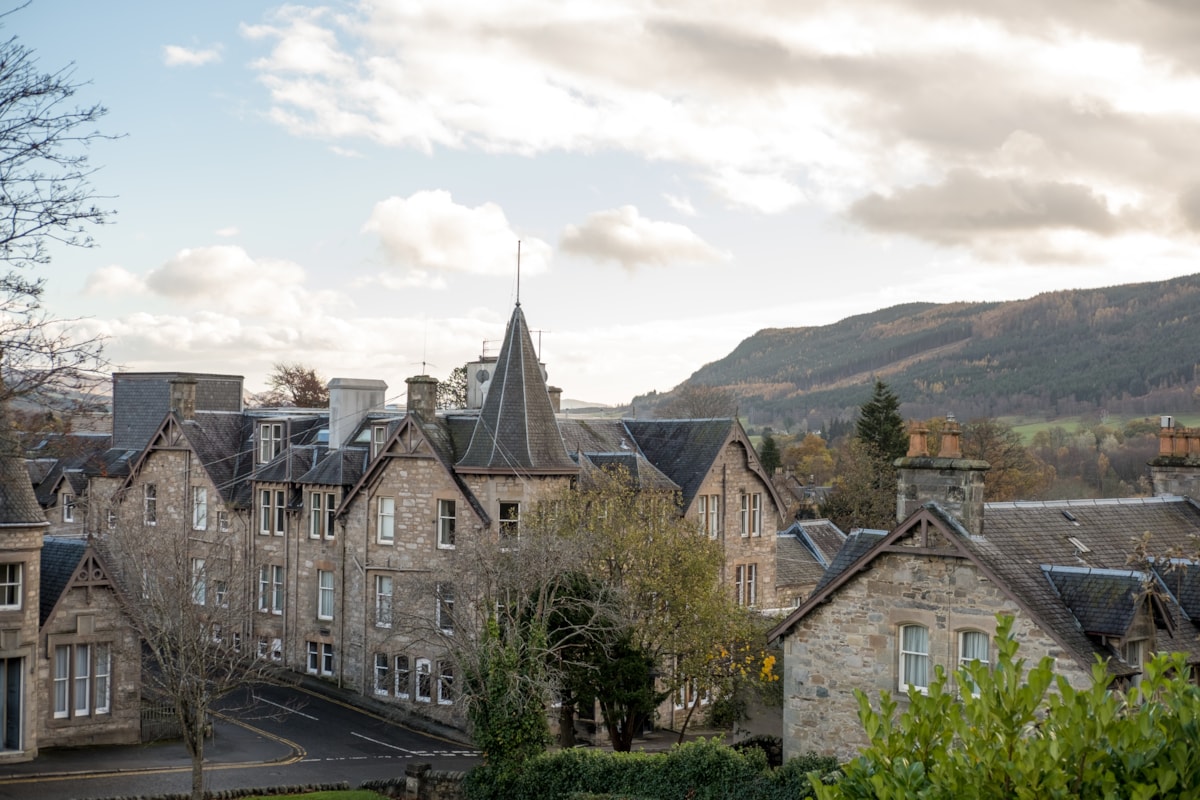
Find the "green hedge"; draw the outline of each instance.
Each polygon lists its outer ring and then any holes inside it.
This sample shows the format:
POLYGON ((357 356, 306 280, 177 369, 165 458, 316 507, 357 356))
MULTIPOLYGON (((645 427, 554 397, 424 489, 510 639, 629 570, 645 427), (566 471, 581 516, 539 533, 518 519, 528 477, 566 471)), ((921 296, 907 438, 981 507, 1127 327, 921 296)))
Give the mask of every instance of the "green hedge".
POLYGON ((794 800, 812 797, 807 772, 826 774, 838 769, 836 760, 812 755, 791 760, 778 770, 769 770, 764 753, 756 748, 742 754, 714 740, 700 740, 675 747, 667 753, 615 753, 582 748, 541 755, 527 762, 520 771, 506 778, 487 766, 478 767, 467 776, 464 788, 468 800, 569 800, 596 796, 649 800, 794 800))

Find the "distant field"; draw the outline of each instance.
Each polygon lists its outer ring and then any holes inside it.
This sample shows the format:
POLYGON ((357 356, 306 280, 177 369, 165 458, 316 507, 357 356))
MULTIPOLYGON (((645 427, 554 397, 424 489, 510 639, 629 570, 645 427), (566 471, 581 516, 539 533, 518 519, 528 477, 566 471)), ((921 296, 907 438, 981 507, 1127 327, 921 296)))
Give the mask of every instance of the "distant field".
MULTIPOLYGON (((1021 435, 1023 442, 1028 444, 1039 431, 1060 427, 1072 432, 1081 425, 1089 426, 1095 424, 1097 420, 1094 416, 1085 417, 1077 416, 1059 418, 1052 420, 1036 420, 1018 417, 1006 417, 1001 420, 1011 425, 1015 431, 1021 435)), ((1173 414, 1176 426, 1193 427, 1200 426, 1200 412, 1191 414, 1173 414)), ((1131 420, 1147 418, 1139 415, 1109 415, 1106 419, 1106 424, 1112 427, 1121 428, 1131 420)), ((1148 417, 1157 424, 1159 417, 1148 417)))

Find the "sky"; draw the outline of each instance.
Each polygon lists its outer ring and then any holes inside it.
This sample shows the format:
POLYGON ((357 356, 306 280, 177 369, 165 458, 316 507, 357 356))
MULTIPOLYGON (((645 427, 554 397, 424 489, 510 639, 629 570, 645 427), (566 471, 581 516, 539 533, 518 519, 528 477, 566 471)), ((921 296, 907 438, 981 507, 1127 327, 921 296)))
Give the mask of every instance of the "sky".
POLYGON ((324 3, 35 0, 2 20, 6 33, 36 52, 43 71, 73 70, 79 104, 103 102, 105 139, 91 147, 92 186, 116 215, 94 233, 96 247, 54 249, 45 304, 79 333, 108 336, 107 354, 117 369, 205 371, 245 375, 247 390, 260 391, 274 362, 302 362, 325 376, 384 379, 391 399, 402 403, 405 378, 423 373, 439 377, 497 347, 516 301, 534 332, 551 382, 574 400, 621 405, 640 393, 669 390, 761 329, 820 325, 901 303, 1021 299, 1046 291, 1162 280, 1200 269, 1200 4, 1175 0, 1018 0, 972 4, 942 0, 759 0, 675 2, 636 0, 371 0, 324 3))

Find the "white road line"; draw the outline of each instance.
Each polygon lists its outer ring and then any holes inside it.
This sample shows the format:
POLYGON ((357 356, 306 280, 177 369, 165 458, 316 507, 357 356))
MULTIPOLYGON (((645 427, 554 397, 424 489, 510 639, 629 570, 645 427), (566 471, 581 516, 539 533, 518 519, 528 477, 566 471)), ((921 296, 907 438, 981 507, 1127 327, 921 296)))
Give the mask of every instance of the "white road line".
POLYGON ((411 755, 420 755, 421 753, 416 752, 397 746, 351 731, 351 735, 376 744, 396 750, 411 755))
POLYGON ((274 706, 290 713, 299 715, 314 721, 319 721, 319 718, 311 715, 305 714, 297 710, 278 703, 273 702, 261 697, 252 695, 253 700, 274 706))

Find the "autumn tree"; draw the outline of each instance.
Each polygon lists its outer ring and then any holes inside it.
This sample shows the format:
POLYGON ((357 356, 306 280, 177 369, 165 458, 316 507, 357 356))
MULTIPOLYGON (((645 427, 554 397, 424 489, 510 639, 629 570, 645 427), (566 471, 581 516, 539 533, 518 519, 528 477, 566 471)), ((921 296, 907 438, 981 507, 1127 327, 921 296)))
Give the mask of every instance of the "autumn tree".
POLYGON ((895 526, 897 505, 895 471, 871 446, 852 438, 839 453, 832 488, 820 509, 821 515, 828 518, 844 531, 860 528, 888 530, 895 526))
POLYGON ((88 161, 88 150, 97 141, 108 138, 94 127, 107 111, 100 105, 74 105, 72 99, 80 86, 70 67, 47 73, 40 71, 34 54, 14 37, 0 43, 0 262, 0 348, 3 356, 4 380, 0 393, 0 401, 27 396, 60 398, 66 393, 90 390, 101 378, 103 341, 98 337, 78 336, 79 326, 51 317, 42 306, 46 278, 34 274, 52 261, 52 246, 93 247, 91 229, 108 221, 111 212, 97 204, 101 199, 90 183, 95 170, 88 161))
POLYGON ((667 399, 655 409, 655 416, 660 419, 695 419, 732 418, 736 413, 736 403, 732 394, 724 388, 696 383, 685 383, 676 388, 667 399))
POLYGON ((461 366, 452 370, 444 381, 438 384, 436 394, 436 404, 438 409, 461 409, 467 407, 467 375, 465 366, 461 366))
POLYGON ((985 499, 990 502, 1040 499, 1054 482, 1055 470, 1034 456, 1024 444, 1019 434, 1009 425, 993 418, 978 418, 970 421, 963 426, 961 449, 966 458, 986 461, 990 466, 985 483, 985 499))
POLYGON ((297 362, 278 362, 273 365, 272 370, 267 379, 268 390, 256 398, 258 404, 267 407, 326 408, 330 402, 326 380, 319 375, 313 367, 297 362))
POLYGON ((822 485, 827 484, 833 476, 834 461, 833 455, 824 439, 820 436, 809 433, 800 441, 785 447, 780 457, 783 467, 791 468, 801 481, 822 485))

